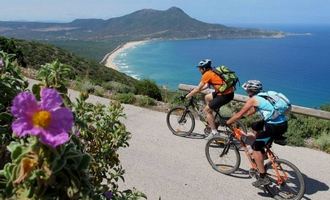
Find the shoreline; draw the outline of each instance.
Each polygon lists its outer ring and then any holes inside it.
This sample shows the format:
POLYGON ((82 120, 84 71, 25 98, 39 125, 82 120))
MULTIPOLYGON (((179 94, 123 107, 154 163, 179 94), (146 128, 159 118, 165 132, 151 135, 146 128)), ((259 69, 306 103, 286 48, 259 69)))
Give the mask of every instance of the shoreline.
MULTIPOLYGON (((189 38, 181 39, 183 38, 161 39, 154 39, 148 40, 132 41, 122 44, 117 47, 112 51, 106 54, 100 63, 109 68, 115 69, 115 70, 119 71, 119 69, 113 61, 119 54, 128 49, 133 48, 137 46, 145 43, 149 41, 156 40, 199 40, 210 39, 212 38, 202 37, 200 38, 189 38)), ((280 34, 268 37, 259 37, 262 38, 269 38, 280 39, 286 37, 286 35, 281 33, 280 34)), ((243 38, 246 39, 253 39, 254 37, 250 38, 243 38)), ((225 38, 218 38, 221 39, 227 39, 225 38)), ((234 39, 240 39, 238 38, 231 38, 234 39)))
MULTIPOLYGON (((212 39, 205 37, 207 38, 201 37, 203 38, 189 38, 181 39, 183 38, 177 39, 179 38, 165 39, 154 39, 148 40, 132 41, 122 44, 117 47, 112 51, 106 54, 100 63, 109 68, 115 69, 115 70, 119 71, 119 69, 113 61, 119 54, 128 49, 133 48, 137 46, 145 43, 152 40, 187 40, 212 39)), ((267 37, 260 37, 263 38, 269 38, 280 39, 286 37, 286 35, 281 33, 278 34, 273 36, 267 37)), ((251 38, 243 38, 246 39, 250 39, 255 38, 253 37, 251 38)), ((232 38, 235 39, 239 39, 237 38, 232 38)), ((221 38, 224 39, 226 38, 221 38)))
POLYGON ((111 52, 105 55, 101 62, 104 66, 114 69, 118 71, 119 69, 117 65, 113 62, 116 57, 121 53, 126 50, 137 46, 143 44, 147 42, 149 40, 144 40, 140 41, 134 41, 128 42, 124 44, 120 45, 115 49, 111 52))

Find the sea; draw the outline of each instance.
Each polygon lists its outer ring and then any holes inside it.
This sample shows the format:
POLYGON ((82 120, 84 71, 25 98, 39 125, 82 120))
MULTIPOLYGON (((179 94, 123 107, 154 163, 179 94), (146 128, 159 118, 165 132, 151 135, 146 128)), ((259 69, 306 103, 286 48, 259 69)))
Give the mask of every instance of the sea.
MULTIPOLYGON (((262 82, 265 90, 271 90, 281 92, 287 96, 294 105, 317 108, 330 102, 330 25, 264 25, 251 24, 247 25, 236 25, 236 27, 246 27, 257 28, 265 30, 284 31, 288 35, 284 38, 242 39, 222 39, 166 40, 158 40, 150 41, 124 51, 117 56, 114 61, 120 71, 138 79, 153 79, 159 86, 173 90, 177 90, 180 83, 196 85, 200 82, 201 75, 196 66, 201 59, 212 59, 212 66, 226 65, 236 72, 239 77, 241 85, 247 80, 256 79, 262 82)), ((242 94, 246 94, 242 88, 237 87, 237 93, 242 94)))

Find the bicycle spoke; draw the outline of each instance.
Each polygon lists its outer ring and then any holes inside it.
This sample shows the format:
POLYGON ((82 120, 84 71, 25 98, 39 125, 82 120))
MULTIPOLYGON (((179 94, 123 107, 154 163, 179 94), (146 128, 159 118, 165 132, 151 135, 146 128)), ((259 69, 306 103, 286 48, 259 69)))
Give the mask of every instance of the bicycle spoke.
POLYGON ((238 168, 239 162, 240 161, 239 154, 235 148, 235 147, 231 145, 228 147, 226 143, 227 138, 225 137, 217 137, 219 138, 214 138, 207 142, 206 149, 205 148, 207 158, 212 167, 217 171, 225 174, 229 174, 233 172, 238 168))
POLYGON ((177 107, 169 111, 168 115, 167 116, 167 124, 172 133, 179 136, 184 136, 188 135, 193 131, 195 124, 194 119, 191 113, 186 111, 185 108, 177 107))
POLYGON ((272 184, 268 186, 269 191, 277 198, 280 199, 298 199, 302 197, 304 193, 304 189, 305 189, 303 178, 301 174, 297 168, 292 164, 287 161, 283 160, 276 160, 276 166, 277 164, 276 170, 268 165, 267 173, 269 177, 271 180, 272 184))

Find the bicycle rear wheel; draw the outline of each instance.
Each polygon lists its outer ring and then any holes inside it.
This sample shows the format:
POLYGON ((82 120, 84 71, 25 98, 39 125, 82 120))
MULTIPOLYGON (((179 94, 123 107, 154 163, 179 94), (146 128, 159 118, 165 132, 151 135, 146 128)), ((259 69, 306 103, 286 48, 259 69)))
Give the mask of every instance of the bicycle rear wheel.
POLYGON ((186 136, 191 134, 194 129, 195 125, 195 120, 193 114, 187 109, 183 107, 175 107, 170 110, 167 115, 166 120, 168 127, 173 134, 179 136, 186 136))
POLYGON ((239 152, 236 146, 228 142, 228 137, 220 136, 216 136, 218 137, 214 137, 207 142, 205 149, 206 156, 208 161, 214 170, 224 174, 230 174, 234 172, 239 168, 240 162, 241 161, 239 152))
POLYGON ((279 176, 276 175, 276 172, 271 162, 269 162, 264 166, 271 181, 271 184, 266 186, 267 191, 276 199, 283 200, 283 199, 288 200, 300 200, 303 196, 305 192, 305 185, 303 176, 297 167, 289 161, 281 159, 275 160, 277 171, 279 172, 279 176))

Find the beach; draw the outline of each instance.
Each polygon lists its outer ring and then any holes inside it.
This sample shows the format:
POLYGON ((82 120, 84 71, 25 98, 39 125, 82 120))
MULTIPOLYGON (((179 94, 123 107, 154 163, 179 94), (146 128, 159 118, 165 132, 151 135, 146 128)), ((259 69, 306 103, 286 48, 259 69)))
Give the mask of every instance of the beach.
POLYGON ((116 66, 114 62, 113 62, 116 57, 117 56, 121 53, 126 50, 137 46, 143 44, 148 41, 145 40, 143 41, 136 41, 128 42, 123 45, 118 46, 118 47, 111 52, 105 55, 104 59, 100 62, 103 63, 104 63, 105 66, 116 70, 119 70, 117 66, 116 66))

